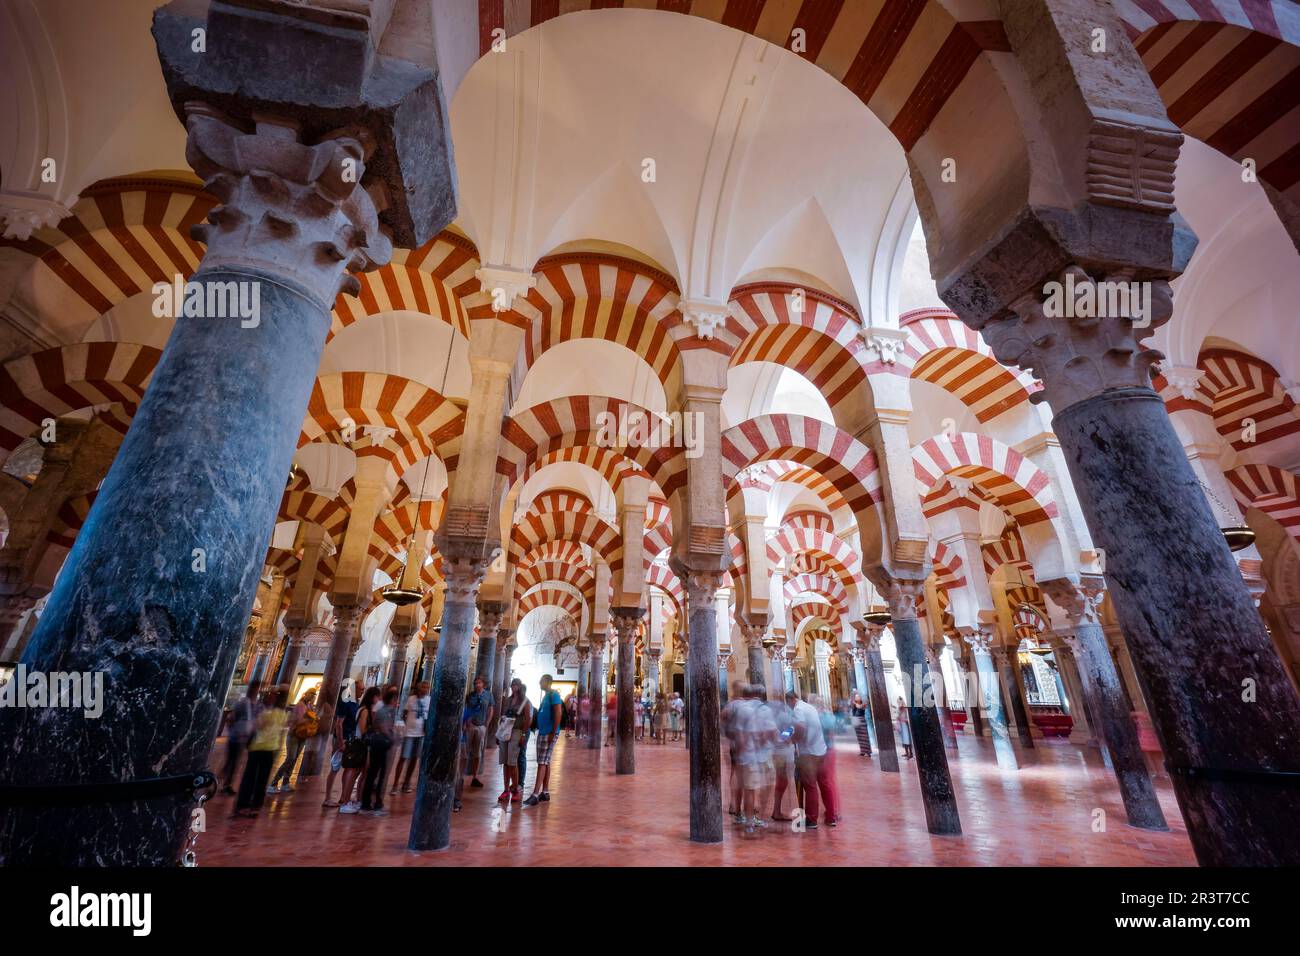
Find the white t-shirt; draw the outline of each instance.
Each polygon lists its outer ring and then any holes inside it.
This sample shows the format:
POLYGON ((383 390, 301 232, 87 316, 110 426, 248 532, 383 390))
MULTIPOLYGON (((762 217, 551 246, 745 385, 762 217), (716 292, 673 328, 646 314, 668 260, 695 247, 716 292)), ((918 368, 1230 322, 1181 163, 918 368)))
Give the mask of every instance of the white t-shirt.
POLYGON ((793 752, 793 736, 782 738, 780 733, 793 723, 792 711, 781 699, 768 702, 765 708, 768 712, 776 728, 777 738, 773 746, 773 753, 787 757, 793 752))
POLYGON ((770 709, 759 701, 753 701, 749 720, 748 735, 753 742, 754 763, 758 765, 768 764, 772 761, 778 727, 770 709))
POLYGON ((685 706, 683 698, 675 698, 671 704, 671 708, 674 712, 679 714, 683 711, 685 706))
POLYGON ((414 693, 408 697, 404 710, 405 726, 405 737, 420 737, 424 736, 425 719, 429 712, 431 700, 431 696, 418 697, 414 693))
POLYGON ((800 700, 793 706, 793 721, 795 728, 793 740, 800 755, 822 756, 826 754, 827 750, 819 713, 810 703, 800 700))

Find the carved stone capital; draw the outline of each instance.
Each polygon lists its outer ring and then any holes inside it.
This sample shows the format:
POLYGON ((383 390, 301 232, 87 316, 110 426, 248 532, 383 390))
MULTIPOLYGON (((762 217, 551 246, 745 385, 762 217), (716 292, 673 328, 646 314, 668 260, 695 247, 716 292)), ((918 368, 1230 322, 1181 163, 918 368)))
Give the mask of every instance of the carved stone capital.
POLYGON ((1077 582, 1067 578, 1063 578, 1039 582, 1039 586, 1045 595, 1068 614, 1073 627, 1092 625, 1100 625, 1100 607, 1105 595, 1104 581, 1095 576, 1084 576, 1077 582))
POLYGON ((878 624, 865 624, 865 649, 870 653, 878 653, 880 649, 880 642, 885 630, 885 626, 878 624))
POLYGON ((634 639, 637 625, 645 613, 645 609, 638 607, 615 607, 610 609, 610 619, 614 626, 620 641, 634 639))
POLYGON ((690 609, 694 610, 713 603, 722 580, 722 570, 694 569, 679 565, 675 569, 685 588, 690 609))
POLYGON ((1142 347, 1141 342, 1171 318, 1173 305, 1169 281, 1160 278, 1138 281, 1127 271, 1091 274, 1075 263, 1010 305, 1010 310, 988 321, 980 330, 998 361, 1025 369, 1042 381, 1044 389, 1030 398, 1035 402, 1048 401, 1056 412, 1108 390, 1127 387, 1151 387, 1151 364, 1164 356, 1159 351, 1142 347))
POLYGON ((482 556, 462 556, 452 557, 444 555, 443 567, 446 584, 446 598, 447 602, 474 603, 483 580, 491 564, 491 558, 482 556))
POLYGON ((995 641, 995 633, 991 627, 981 627, 962 634, 963 639, 975 653, 991 654, 995 641))
POLYGON ((767 637, 768 629, 766 617, 753 616, 747 621, 739 621, 739 627, 747 647, 762 647, 763 640, 767 637))
POLYGON ((711 340, 719 327, 725 326, 729 313, 728 304, 702 300, 683 300, 678 304, 685 322, 693 328, 697 337, 703 340, 711 340))
POLYGON ((507 609, 507 605, 501 602, 493 602, 479 601, 478 605, 480 634, 492 635, 492 639, 496 639, 498 629, 507 609))
POLYGON ((502 653, 507 646, 515 633, 514 628, 502 627, 498 627, 496 640, 498 653, 502 653))
POLYGON ((884 599, 890 611, 891 616, 896 620, 916 619, 918 615, 918 607, 924 596, 924 579, 898 578, 890 576, 873 579, 873 583, 884 599))
POLYGON ((904 330, 888 328, 862 327, 861 335, 874 359, 882 364, 893 365, 904 350, 909 334, 904 330))
POLYGON ((53 226, 71 214, 71 210, 63 204, 41 194, 1 191, 0 196, 0 224, 3 228, 3 238, 27 241, 36 230, 53 226))

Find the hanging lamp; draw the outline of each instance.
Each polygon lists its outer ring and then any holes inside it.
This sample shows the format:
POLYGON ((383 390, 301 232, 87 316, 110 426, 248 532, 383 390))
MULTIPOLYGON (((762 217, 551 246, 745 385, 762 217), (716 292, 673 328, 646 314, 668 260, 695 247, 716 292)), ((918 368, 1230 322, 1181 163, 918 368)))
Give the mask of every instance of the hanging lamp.
MULTIPOLYGON (((1256 533, 1246 525, 1238 526, 1224 526, 1220 528, 1231 552, 1241 551, 1255 543, 1256 533)), ((1198 483, 1202 489, 1218 507, 1221 513, 1228 514, 1228 510, 1210 488, 1198 478, 1198 483)))

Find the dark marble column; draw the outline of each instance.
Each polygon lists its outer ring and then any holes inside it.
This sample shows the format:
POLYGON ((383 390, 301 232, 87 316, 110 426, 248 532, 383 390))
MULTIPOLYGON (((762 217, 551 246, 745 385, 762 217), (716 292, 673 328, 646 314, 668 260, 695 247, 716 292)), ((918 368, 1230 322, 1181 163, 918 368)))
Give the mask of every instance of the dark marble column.
POLYGON ((1105 550, 1109 591, 1146 697, 1197 858, 1205 866, 1300 864, 1300 788, 1277 784, 1275 773, 1300 773, 1300 700, 1290 683, 1158 396, 1146 388, 1125 388, 1082 401, 1056 414, 1056 425, 1095 544, 1105 550))
POLYGON ((445 849, 450 844, 452 807, 454 800, 462 716, 466 694, 470 644, 477 616, 475 605, 478 589, 487 571, 492 555, 483 544, 476 551, 463 543, 458 547, 440 541, 439 548, 443 555, 446 590, 442 631, 439 638, 431 693, 432 706, 423 743, 418 785, 408 840, 408 848, 417 851, 445 849))
POLYGON ((687 671, 687 730, 690 770, 690 839, 695 842, 718 843, 723 839, 720 745, 720 714, 718 700, 717 645, 715 596, 721 582, 721 572, 682 568, 678 572, 686 588, 689 605, 688 632, 689 661, 687 671))
POLYGON ((432 684, 435 668, 438 640, 438 635, 430 630, 433 636, 424 638, 422 642, 423 650, 423 657, 422 670, 420 676, 420 681, 426 681, 432 684))
POLYGON ((924 587, 923 581, 889 579, 876 583, 890 608, 898 663, 902 673, 908 675, 920 674, 922 679, 921 695, 912 694, 908 704, 910 727, 929 832, 936 834, 960 834, 961 827, 936 707, 926 701, 930 676, 925 661, 925 651, 916 609, 924 587))
POLYGON ((326 749, 329 745, 338 696, 344 680, 350 672, 352 659, 360 642, 360 624, 366 609, 359 604, 341 603, 333 607, 335 616, 331 643, 318 695, 320 708, 318 734, 304 752, 300 776, 313 776, 320 772, 325 763, 326 749))
POLYGON ((479 636, 477 660, 474 671, 474 677, 482 676, 488 689, 494 689, 493 676, 497 643, 497 632, 506 609, 506 604, 499 602, 479 602, 479 636))
POLYGON ((577 737, 581 737, 587 732, 583 715, 584 702, 588 700, 588 686, 590 671, 589 665, 590 659, 590 645, 583 645, 578 648, 578 655, 579 667, 577 679, 577 708, 575 732, 577 737))
POLYGON ((588 737, 588 748, 598 751, 597 758, 597 766, 599 766, 599 752, 603 746, 604 733, 603 718, 605 707, 604 693, 605 673, 605 650, 606 644, 605 635, 593 633, 591 637, 591 662, 589 695, 591 700, 589 712, 588 737))
POLYGON ((886 772, 900 772, 893 727, 894 710, 888 696, 879 644, 884 628, 880 625, 867 625, 868 638, 864 653, 864 662, 870 691, 869 702, 876 734, 880 770, 886 772))
POLYGON ((1104 593, 1100 580, 1088 578, 1080 585, 1066 579, 1040 583, 1046 595, 1070 614, 1074 634, 1065 638, 1079 665, 1085 693, 1091 698, 1091 711, 1097 720, 1096 730, 1116 777, 1130 825, 1144 829, 1165 830, 1167 825, 1150 777, 1117 669, 1108 647, 1099 612, 1104 593))
MULTIPOLYGON (((259 576, 329 325, 329 311, 349 268, 367 268, 389 255, 367 193, 342 178, 345 159, 363 171, 361 144, 345 136, 312 146, 299 143, 292 124, 261 119, 248 134, 194 103, 188 108, 188 158, 221 202, 193 232, 209 246, 192 283, 206 303, 179 316, 143 400, 56 584, 24 657, 29 669, 83 672, 104 676, 104 712, 97 720, 71 709, 0 710, 0 782, 15 785, 114 783, 191 773, 206 766, 225 695, 255 598, 259 576), (313 250, 329 243, 349 252, 328 262, 313 250)), ((176 862, 189 827, 193 800, 186 795, 70 807, 0 809, 0 862, 62 865, 164 865, 176 862)))
POLYGON ((999 676, 992 655, 995 636, 991 627, 983 627, 964 637, 971 649, 980 691, 981 709, 989 727, 998 766, 1004 769, 1018 770, 1018 760, 1011 739, 1003 707, 999 676))
POLYGON ((769 682, 767 674, 767 661, 762 642, 767 635, 768 622, 766 616, 751 615, 750 620, 740 622, 740 631, 745 643, 747 658, 747 682, 767 688, 769 682))
POLYGON ((610 609, 611 621, 615 627, 617 644, 617 669, 616 674, 617 688, 616 773, 622 775, 635 774, 635 637, 637 624, 645 612, 640 607, 615 607, 610 609))
POLYGON ((939 719, 939 724, 945 748, 955 751, 958 746, 947 703, 948 690, 943 679, 941 663, 942 645, 927 645, 925 651, 926 659, 934 694, 935 704, 939 719))
POLYGON ((388 672, 384 682, 386 686, 397 686, 400 692, 404 679, 408 661, 408 647, 413 628, 409 625, 395 628, 390 625, 391 640, 388 672))
POLYGON ((306 641, 307 626, 302 625, 287 626, 288 636, 288 644, 276 677, 276 683, 292 688, 293 681, 296 677, 302 651, 306 641))
POLYGON ((1011 647, 998 647, 993 652, 1001 678, 1017 727, 1017 733, 1022 747, 1033 750, 1034 746, 1028 712, 1023 700, 1023 688, 1015 659, 1016 649, 1011 647))

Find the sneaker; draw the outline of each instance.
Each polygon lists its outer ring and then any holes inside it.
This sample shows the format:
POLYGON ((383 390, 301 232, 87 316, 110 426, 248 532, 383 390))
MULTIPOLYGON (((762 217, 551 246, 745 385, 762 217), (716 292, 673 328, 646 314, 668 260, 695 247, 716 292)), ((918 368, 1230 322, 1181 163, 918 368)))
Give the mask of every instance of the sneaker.
POLYGON ((360 810, 360 805, 353 803, 348 803, 338 807, 338 812, 341 814, 357 814, 360 810))
POLYGON ((530 797, 523 801, 523 806, 529 807, 536 806, 540 801, 539 797, 535 794, 530 796, 530 797))
POLYGON ((275 786, 268 786, 266 792, 269 795, 278 793, 278 788, 275 786))
POLYGON ((476 777, 471 780, 470 786, 473 788, 481 788, 485 785, 476 777))
POLYGON ((517 789, 513 793, 511 800, 512 803, 521 803, 522 799, 522 794, 521 790, 517 789))
POLYGON ((290 794, 295 792, 295 788, 287 783, 281 786, 280 791, 282 793, 290 794))
POLYGON ((509 803, 511 796, 511 792, 508 788, 502 792, 498 798, 498 803, 509 803))
POLYGON ((816 822, 810 822, 805 823, 806 830, 815 830, 819 827, 816 822))
POLYGON ((744 826, 748 826, 748 820, 741 814, 738 813, 733 816, 733 824, 738 827, 744 826))
POLYGON ((752 828, 761 829, 766 828, 767 824, 757 816, 755 816, 750 820, 750 825, 752 828))
POLYGON ((551 798, 549 792, 543 791, 539 797, 540 802, 549 802, 551 798))
POLYGON ((386 809, 381 807, 373 810, 371 815, 381 817, 388 816, 390 812, 386 809))

